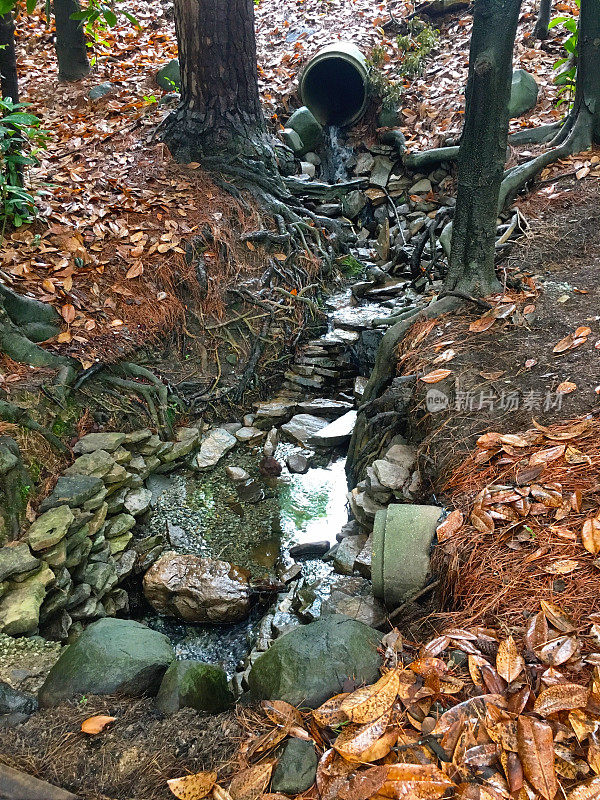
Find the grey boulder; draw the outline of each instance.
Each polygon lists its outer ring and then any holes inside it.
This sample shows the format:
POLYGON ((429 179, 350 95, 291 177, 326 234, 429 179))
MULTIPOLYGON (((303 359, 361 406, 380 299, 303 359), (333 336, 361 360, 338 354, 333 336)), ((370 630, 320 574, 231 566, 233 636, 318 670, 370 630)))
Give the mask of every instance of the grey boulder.
POLYGON ((351 685, 374 682, 378 679, 381 660, 377 650, 381 643, 381 634, 362 623, 341 615, 331 614, 307 625, 301 626, 278 638, 268 650, 256 659, 250 671, 248 679, 250 697, 254 700, 279 699, 295 705, 301 704, 315 708, 332 696, 345 690, 351 685))
POLYGON ((65 649, 50 671, 38 694, 38 700, 41 707, 52 707, 67 699, 87 694, 118 694, 137 697, 147 693, 155 693, 168 666, 175 658, 168 637, 132 620, 104 618, 88 626, 76 641, 65 649))
POLYGON ((511 118, 517 117, 534 108, 537 102, 539 87, 534 77, 526 71, 521 69, 518 69, 513 72, 509 105, 509 114, 511 118))

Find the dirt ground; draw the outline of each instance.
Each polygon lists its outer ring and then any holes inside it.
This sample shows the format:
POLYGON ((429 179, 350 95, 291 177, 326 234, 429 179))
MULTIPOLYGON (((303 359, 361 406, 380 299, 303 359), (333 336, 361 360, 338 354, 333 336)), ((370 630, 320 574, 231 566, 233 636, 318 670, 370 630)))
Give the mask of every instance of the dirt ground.
POLYGON ((166 800, 173 797, 166 784, 166 780, 205 769, 218 769, 220 775, 226 776, 234 767, 235 754, 243 737, 243 729, 234 711, 213 716, 199 714, 191 709, 185 709, 165 719, 155 710, 151 699, 136 700, 107 697, 88 696, 84 702, 62 704, 55 708, 37 712, 21 725, 0 729, 0 762, 24 771, 79 795, 86 800, 166 800), (110 728, 95 736, 86 735, 80 731, 82 721, 96 714, 103 714, 117 718, 110 728))
POLYGON ((464 312, 414 326, 401 346, 400 375, 415 372, 422 378, 437 369, 451 370, 443 380, 429 384, 419 379, 412 413, 413 435, 418 438, 433 491, 440 493, 448 475, 474 447, 477 437, 488 430, 511 434, 532 427, 532 418, 544 425, 600 411, 600 315, 600 288, 597 280, 600 269, 600 183, 594 178, 581 183, 569 178, 561 182, 550 200, 537 192, 522 203, 521 208, 530 228, 517 242, 505 265, 507 277, 522 280, 522 291, 508 290, 502 304, 514 303, 516 308, 510 318, 497 320, 488 330, 480 333, 469 331, 469 326, 486 312, 470 304, 464 312), (553 353, 554 346, 581 326, 591 329, 580 345, 560 353, 553 353), (428 392, 441 392, 448 397, 448 408, 435 412, 428 408, 428 392), (440 356, 453 350, 455 355, 446 361, 440 356), (561 394, 559 388, 572 390, 561 394))

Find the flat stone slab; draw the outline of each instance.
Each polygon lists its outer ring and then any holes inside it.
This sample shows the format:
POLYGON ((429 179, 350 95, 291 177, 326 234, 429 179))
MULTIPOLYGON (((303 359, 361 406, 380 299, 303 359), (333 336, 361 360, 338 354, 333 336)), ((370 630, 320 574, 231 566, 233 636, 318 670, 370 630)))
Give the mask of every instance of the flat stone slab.
POLYGON ((287 423, 282 426, 281 429, 288 439, 294 442, 298 442, 302 444, 306 444, 314 434, 318 433, 322 429, 328 426, 327 420, 310 414, 297 414, 287 423))
POLYGON ((202 471, 209 469, 217 464, 220 459, 236 445, 237 441, 236 437, 222 428, 216 428, 209 432, 202 442, 198 453, 193 460, 193 465, 197 470, 202 471))
POLYGON ((80 800, 77 796, 67 791, 3 764, 0 769, 0 799, 5 800, 80 800))
MULTIPOLYGON (((424 586, 429 570, 431 548, 441 510, 439 507, 428 505, 402 504, 391 504, 387 508, 383 549, 382 571, 383 583, 383 599, 388 606, 399 605, 424 586)), ((374 549, 376 540, 374 535, 374 549)))
POLYGON ((12 577, 12 576, 29 572, 41 566, 41 562, 31 554, 29 548, 25 542, 11 542, 0 549, 0 582, 12 577))
MULTIPOLYGON (((84 436, 74 445, 73 452, 76 454, 85 454, 93 452, 97 450, 103 450, 110 453, 118 449, 126 440, 126 434, 115 432, 107 432, 105 433, 91 433, 84 436)), ((145 431, 139 432, 145 434, 145 431)))
POLYGON ((309 401, 302 402, 298 404, 298 409, 301 413, 305 413, 317 416, 322 416, 329 419, 336 419, 352 409, 352 404, 346 401, 334 400, 326 398, 316 398, 309 401))
POLYGON ((358 412, 352 409, 311 436, 310 440, 310 444, 319 447, 334 447, 346 443, 351 437, 356 421, 358 412))
POLYGON ((28 541, 31 548, 36 551, 51 547, 63 539, 66 535, 70 526, 74 520, 74 515, 71 509, 68 505, 61 505, 42 514, 33 522, 28 531, 28 541))
POLYGON ((335 324, 341 328, 346 328, 355 331, 360 331, 371 327, 372 321, 379 317, 385 316, 381 307, 377 306, 369 306, 357 307, 347 306, 334 312, 332 319, 335 324))

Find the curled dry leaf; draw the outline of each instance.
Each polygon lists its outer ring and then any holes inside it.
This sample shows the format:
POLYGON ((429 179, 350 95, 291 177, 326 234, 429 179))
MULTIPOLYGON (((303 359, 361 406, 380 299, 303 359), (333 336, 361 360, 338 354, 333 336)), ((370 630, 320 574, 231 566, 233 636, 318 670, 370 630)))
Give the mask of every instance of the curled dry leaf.
POLYGON ((265 762, 248 768, 235 775, 230 784, 228 791, 233 800, 256 800, 263 794, 270 780, 273 768, 273 762, 265 762))
POLYGON ((569 660, 575 653, 577 649, 577 642, 575 638, 570 636, 560 636, 550 641, 539 649, 537 653, 542 663, 553 666, 559 666, 569 660))
POLYGON ((200 800, 209 794, 215 785, 217 777, 217 773, 212 771, 210 772, 204 771, 197 773, 169 780, 168 779, 167 784, 172 794, 181 800, 200 800))
POLYGON ((572 710, 585 707, 587 703, 590 691, 586 688, 572 683, 559 683, 542 690, 538 696, 534 704, 534 711, 543 716, 567 710, 572 710))
POLYGON ((534 427, 545 434, 548 439, 555 441, 568 441, 588 434, 592 423, 591 419, 586 419, 568 426, 566 430, 562 431, 553 431, 549 428, 542 425, 532 418, 532 423, 534 427))
POLYGON ((434 735, 444 734, 457 721, 462 722, 469 719, 475 720, 484 718, 486 713, 486 704, 489 703, 502 707, 506 705, 506 701, 502 695, 494 693, 471 698, 456 705, 445 712, 440 716, 432 733, 434 735))
POLYGON ((577 561, 572 559, 559 559, 543 567, 544 571, 550 574, 561 574, 559 575, 569 574, 579 568, 581 564, 577 561))
POLYGON ((542 599, 540 603, 542 607, 542 612, 550 623, 559 630, 564 633, 568 633, 573 631, 577 628, 570 616, 559 606, 547 600, 542 599))
POLYGON ((67 324, 71 324, 74 321, 76 312, 74 307, 71 303, 67 303, 62 306, 60 311, 61 315, 67 324))
POLYGON ((525 643, 530 650, 534 650, 546 644, 548 640, 548 626, 546 616, 540 610, 530 622, 525 637, 525 643))
POLYGON ((440 368, 430 372, 425 375, 421 376, 421 381, 428 384, 433 384, 441 381, 451 375, 452 371, 448 369, 444 369, 440 368))
POLYGON ((382 716, 393 704, 398 693, 399 685, 399 678, 397 670, 391 670, 373 685, 360 688, 348 696, 341 705, 341 709, 352 722, 361 723, 371 722, 382 716))
POLYGON ((211 797, 215 800, 232 800, 231 796, 227 790, 217 784, 213 788, 211 793, 211 797))
POLYGON ((600 551, 600 516, 596 516, 585 520, 582 530, 582 542, 585 549, 593 555, 597 555, 600 551))
POLYGON ((499 675, 505 680, 510 683, 518 677, 524 669, 525 663, 517 648, 516 644, 513 637, 509 636, 508 638, 500 643, 496 659, 496 668, 499 675))
POLYGON ((293 706, 285 701, 277 700, 268 700, 261 703, 262 708, 269 719, 277 725, 284 727, 292 726, 303 727, 304 723, 301 713, 293 706))
POLYGON ((82 722, 81 729, 82 732, 87 734, 94 735, 100 733, 109 725, 116 720, 116 717, 101 715, 96 715, 86 719, 82 722))
POLYGON ((517 739, 518 753, 525 776, 534 789, 547 800, 553 800, 558 790, 558 785, 555 772, 555 761, 553 735, 551 726, 547 723, 528 716, 520 716, 517 721, 517 739))
POLYGON ((328 700, 317 709, 312 712, 315 722, 322 727, 334 727, 348 720, 346 713, 341 708, 343 702, 349 695, 349 693, 343 693, 334 696, 328 700))
POLYGON ((596 777, 578 786, 567 794, 566 800, 598 800, 600 797, 600 777, 596 777))

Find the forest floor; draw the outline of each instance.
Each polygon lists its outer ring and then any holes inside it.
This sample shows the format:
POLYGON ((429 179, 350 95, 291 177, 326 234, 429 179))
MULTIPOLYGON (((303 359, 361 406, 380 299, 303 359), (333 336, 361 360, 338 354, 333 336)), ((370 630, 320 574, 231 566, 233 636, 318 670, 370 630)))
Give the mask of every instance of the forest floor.
MULTIPOLYGON (((411 418, 433 488, 469 519, 482 489, 505 478, 508 470, 536 466, 535 450, 557 448, 545 459, 544 487, 560 494, 560 510, 572 495, 574 517, 538 518, 553 534, 544 539, 533 521, 534 535, 519 539, 511 533, 514 516, 495 507, 499 547, 490 549, 489 518, 479 514, 478 527, 464 523, 448 535, 443 554, 451 573, 453 559, 470 566, 458 595, 445 597, 451 610, 472 598, 473 587, 490 577, 479 599, 477 625, 496 620, 518 632, 533 573, 522 568, 523 563, 536 566, 537 593, 567 604, 577 595, 589 611, 598 609, 595 557, 580 546, 581 524, 599 509, 600 463, 597 428, 583 426, 568 438, 572 420, 595 419, 598 400, 600 231, 598 205, 597 156, 586 155, 557 165, 542 176, 543 182, 518 204, 529 226, 506 262, 506 274, 523 278, 522 290, 507 290, 500 304, 516 308, 483 331, 478 309, 415 327, 403 343, 398 371, 427 377, 435 370, 451 370, 433 383, 420 381, 411 418), (566 434, 524 438, 525 444, 491 437, 475 448, 478 435, 516 434, 533 428, 532 417, 545 428, 567 421, 566 434), (447 396, 448 409, 433 413, 426 400, 431 389, 447 396), (467 552, 451 545, 460 530, 467 552), (586 489, 586 503, 577 505, 578 486, 586 489), (561 353, 553 352, 557 344, 572 335, 561 353), (554 484, 564 481, 564 497, 554 484), (489 604, 495 594, 504 605, 489 604)), ((84 367, 118 358, 174 328, 182 335, 224 316, 223 288, 262 270, 257 253, 233 243, 240 233, 257 228, 257 220, 218 187, 195 165, 173 165, 164 147, 152 138, 156 124, 168 113, 155 102, 162 94, 154 84, 154 70, 176 54, 173 23, 166 9, 137 2, 136 14, 144 26, 140 34, 122 25, 107 33, 110 52, 100 52, 95 73, 75 86, 58 85, 50 33, 36 14, 20 23, 24 96, 53 135, 37 178, 52 184, 44 203, 47 222, 18 229, 1 246, 2 273, 16 289, 56 305, 68 325, 50 348, 79 358, 84 367), (185 308, 192 300, 186 278, 183 243, 208 225, 216 243, 208 297, 195 305, 196 322, 185 321, 185 308), (107 80, 116 88, 99 102, 88 101, 89 88, 107 80)), ((206 718, 184 710, 165 721, 150 702, 88 697, 85 704, 68 703, 35 714, 17 730, 0 731, 2 761, 94 800, 149 800, 171 797, 164 780, 201 769, 232 770, 245 730, 235 713, 206 718), (81 721, 95 713, 113 714, 119 722, 98 738, 80 734, 81 721)), ((391 54, 385 69, 395 69, 394 37, 381 27, 390 20, 386 6, 345 0, 294 2, 262 0, 256 11, 261 91, 275 130, 286 118, 299 68, 317 48, 344 30, 364 48, 384 45, 391 54)), ((441 41, 422 75, 405 86, 404 130, 411 150, 430 148, 460 131, 471 17, 466 11, 440 21, 441 41)), ((545 50, 529 36, 534 24, 533 4, 526 1, 519 29, 515 64, 534 72, 542 90, 536 112, 512 122, 513 130, 558 118, 551 66, 560 55, 561 36, 556 30, 545 50)), ((45 376, 6 361, 0 368, 0 386, 9 392, 45 376)), ((526 478, 535 481, 542 473, 535 468, 526 478)), ((393 7, 394 16, 402 17, 401 2, 393 7)))

